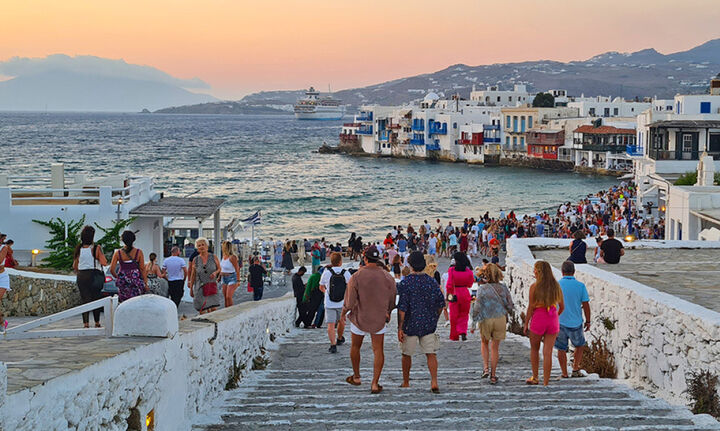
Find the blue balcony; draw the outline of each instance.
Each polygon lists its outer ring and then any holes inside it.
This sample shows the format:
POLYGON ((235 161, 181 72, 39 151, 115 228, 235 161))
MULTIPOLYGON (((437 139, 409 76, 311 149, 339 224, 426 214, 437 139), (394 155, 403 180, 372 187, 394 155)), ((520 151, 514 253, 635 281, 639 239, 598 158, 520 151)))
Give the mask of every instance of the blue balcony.
POLYGON ((413 145, 425 145, 425 141, 423 137, 414 137, 410 139, 410 144, 413 145))
POLYGON ((500 130, 500 125, 494 124, 489 125, 485 124, 484 126, 483 124, 483 130, 500 130))
POLYGON ((632 145, 627 145, 626 148, 626 152, 629 156, 642 157, 644 154, 644 149, 642 146, 632 145))
POLYGON ((373 133, 373 127, 371 126, 361 126, 356 132, 356 134, 363 135, 372 135, 373 133))
POLYGON ((433 144, 427 144, 426 147, 426 151, 439 151, 440 149, 440 148, 439 144, 435 143, 433 144))
POLYGON ((389 130, 382 130, 381 132, 380 130, 379 139, 381 141, 389 141, 390 135, 391 134, 389 130))
POLYGON ((373 119, 373 113, 370 111, 360 111, 356 116, 356 120, 362 122, 372 121, 373 119))
POLYGON ((432 135, 446 135, 447 133, 447 123, 442 123, 429 120, 428 125, 428 133, 432 135))
POLYGON ((493 138, 484 137, 483 140, 484 143, 501 143, 501 141, 499 137, 493 138))
POLYGON ((415 120, 414 119, 411 127, 412 131, 424 131, 424 123, 421 121, 415 120))

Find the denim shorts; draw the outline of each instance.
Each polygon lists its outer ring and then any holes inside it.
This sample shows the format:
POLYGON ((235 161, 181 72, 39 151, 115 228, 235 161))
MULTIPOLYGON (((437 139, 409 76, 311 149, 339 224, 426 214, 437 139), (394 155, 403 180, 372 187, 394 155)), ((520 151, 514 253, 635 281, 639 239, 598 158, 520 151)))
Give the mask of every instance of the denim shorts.
POLYGON ((221 279, 221 283, 224 285, 229 285, 236 284, 237 282, 237 274, 233 273, 229 275, 222 275, 221 279))
POLYGON ((560 325, 560 329, 554 346, 559 350, 567 351, 569 346, 568 341, 569 339, 574 347, 581 347, 586 345, 586 341, 584 336, 583 327, 582 325, 576 328, 570 328, 560 325))

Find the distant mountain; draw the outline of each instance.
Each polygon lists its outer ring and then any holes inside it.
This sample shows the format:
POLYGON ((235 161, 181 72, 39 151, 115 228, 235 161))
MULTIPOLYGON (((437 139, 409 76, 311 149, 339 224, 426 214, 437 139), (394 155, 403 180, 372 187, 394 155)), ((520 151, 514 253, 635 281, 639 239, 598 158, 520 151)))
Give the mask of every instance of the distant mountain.
MULTIPOLYGON (((582 94, 589 96, 603 95, 620 96, 628 98, 657 96, 663 98, 671 98, 678 93, 692 94, 705 92, 710 78, 720 72, 720 39, 714 39, 690 50, 666 55, 651 48, 631 53, 609 52, 581 61, 562 62, 552 61, 535 61, 475 66, 457 64, 436 72, 399 79, 365 87, 339 91, 333 94, 354 107, 364 104, 376 104, 393 105, 407 103, 423 97, 429 90, 447 96, 457 93, 462 97, 468 98, 474 84, 479 90, 494 84, 503 89, 511 89, 514 84, 525 84, 531 92, 543 91, 551 89, 566 89, 570 95, 578 96, 582 94)), ((245 96, 241 102, 256 104, 266 103, 281 104, 293 104, 303 91, 266 91, 245 96)))
POLYGON ((186 88, 209 88, 207 84, 197 78, 189 80, 179 79, 152 67, 129 64, 121 60, 112 60, 89 56, 73 57, 62 55, 55 55, 40 59, 14 58, 0 63, 0 74, 14 78, 0 82, 0 110, 75 111, 118 111, 137 112, 144 108, 153 110, 172 105, 184 105, 218 100, 212 96, 190 92, 186 88))
POLYGON ((198 104, 165 108, 157 110, 153 113, 170 114, 228 114, 277 115, 289 114, 293 113, 287 109, 280 109, 266 105, 250 105, 245 103, 230 101, 215 102, 198 104))

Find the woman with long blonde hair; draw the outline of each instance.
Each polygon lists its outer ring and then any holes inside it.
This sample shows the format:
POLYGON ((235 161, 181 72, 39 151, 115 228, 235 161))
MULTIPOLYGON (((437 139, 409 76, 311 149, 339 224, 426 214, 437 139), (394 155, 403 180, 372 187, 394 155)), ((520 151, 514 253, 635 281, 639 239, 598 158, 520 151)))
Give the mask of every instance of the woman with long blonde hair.
MULTIPOLYGON (((425 273, 433 278, 439 284, 444 297, 446 296, 446 288, 442 282, 442 278, 439 272, 437 271, 438 265, 437 261, 434 255, 426 254, 425 256, 426 266, 424 270, 425 273)), ((449 316, 447 306, 443 307, 443 313, 447 327, 449 324, 449 316)))
POLYGON ((532 371, 532 377, 526 380, 526 384, 533 385, 539 384, 538 376, 539 372, 539 352, 541 341, 543 345, 543 385, 548 386, 552 365, 552 355, 553 347, 559 331, 559 315, 564 311, 563 293, 552 272, 552 268, 548 262, 540 260, 534 264, 534 271, 536 282, 530 286, 528 307, 526 313, 526 319, 524 325, 524 332, 529 335, 531 347, 530 355, 532 371))
POLYGON ((239 259, 234 253, 233 248, 233 244, 229 241, 223 241, 222 246, 222 259, 220 262, 220 275, 225 307, 229 307, 233 305, 233 295, 239 285, 240 276, 239 259))

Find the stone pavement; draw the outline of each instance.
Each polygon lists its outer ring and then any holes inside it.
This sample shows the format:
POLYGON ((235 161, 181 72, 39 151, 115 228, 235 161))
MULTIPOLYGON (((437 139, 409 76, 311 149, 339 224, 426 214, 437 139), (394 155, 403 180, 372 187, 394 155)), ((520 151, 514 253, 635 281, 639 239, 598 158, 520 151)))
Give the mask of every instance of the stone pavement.
MULTIPOLYGON (((596 265, 601 269, 623 276, 661 291, 681 298, 720 313, 720 249, 631 249, 627 248, 619 264, 611 265, 596 265)), ((545 249, 532 251, 536 259, 544 259, 559 269, 562 263, 569 255, 569 251, 565 249, 545 249)), ((589 248, 587 254, 589 262, 594 250, 589 248)))
POLYGON ((441 347, 438 354, 440 394, 430 393, 429 376, 423 356, 414 356, 410 388, 400 388, 401 378, 400 356, 393 321, 385 340, 385 367, 380 381, 385 390, 379 395, 369 394, 372 360, 369 336, 365 340, 362 350, 362 386, 354 387, 343 381, 352 372, 349 360, 349 345, 339 346, 337 355, 328 354, 326 330, 295 329, 272 355, 272 361, 266 370, 255 371, 222 401, 218 401, 215 411, 193 427, 197 431, 261 430, 320 430, 341 429, 364 430, 425 429, 444 430, 491 429, 698 430, 720 429, 717 423, 704 416, 693 416, 684 408, 671 406, 663 401, 649 398, 618 382, 591 376, 584 378, 559 379, 559 369, 554 369, 550 387, 528 386, 523 383, 529 375, 529 350, 523 337, 512 336, 501 344, 501 356, 498 370, 499 382, 495 387, 482 377, 482 364, 478 334, 470 335, 467 342, 450 342, 446 327, 440 327, 441 347))

